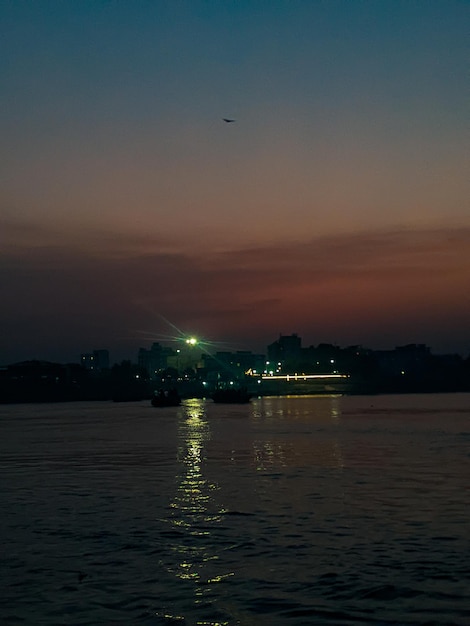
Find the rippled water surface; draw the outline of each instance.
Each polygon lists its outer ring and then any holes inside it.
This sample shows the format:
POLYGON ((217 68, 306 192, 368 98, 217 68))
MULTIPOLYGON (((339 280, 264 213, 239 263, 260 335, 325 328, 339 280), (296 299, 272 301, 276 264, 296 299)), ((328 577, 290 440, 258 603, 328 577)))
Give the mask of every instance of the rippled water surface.
POLYGON ((0 406, 1 528, 2 532, 0 624, 10 625, 236 625, 387 624, 466 625, 470 623, 469 487, 470 483, 470 395, 450 395, 355 397, 292 397, 256 399, 248 405, 214 405, 211 401, 187 400, 181 407, 156 409, 145 403, 90 403, 0 406))

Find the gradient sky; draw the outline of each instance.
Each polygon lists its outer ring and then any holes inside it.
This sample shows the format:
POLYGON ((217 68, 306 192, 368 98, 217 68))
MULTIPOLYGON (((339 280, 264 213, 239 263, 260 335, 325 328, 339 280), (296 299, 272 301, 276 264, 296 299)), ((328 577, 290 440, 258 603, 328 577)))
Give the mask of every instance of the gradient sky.
POLYGON ((263 349, 281 334, 299 333, 305 345, 327 342, 384 349, 413 342, 429 344, 435 352, 470 353, 470 247, 468 87, 470 4, 462 0, 222 0, 80 0, 3 1, 0 6, 2 74, 0 168, 0 364, 31 358, 76 362, 80 353, 106 347, 112 359, 135 358, 138 349, 175 332, 162 316, 180 329, 220 343, 227 349, 263 349), (237 119, 232 125, 222 122, 223 116, 237 119))

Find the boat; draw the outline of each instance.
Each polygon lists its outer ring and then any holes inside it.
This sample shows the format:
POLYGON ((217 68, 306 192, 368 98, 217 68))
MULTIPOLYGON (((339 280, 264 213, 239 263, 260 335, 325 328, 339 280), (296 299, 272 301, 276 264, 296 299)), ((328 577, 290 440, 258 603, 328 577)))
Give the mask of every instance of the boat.
POLYGON ((181 403, 181 399, 178 393, 175 389, 171 389, 167 391, 161 390, 154 392, 153 396, 151 400, 151 405, 154 407, 162 407, 179 406, 181 403))
POLYGON ((233 404, 238 403, 248 403, 253 396, 248 391, 246 387, 242 387, 236 388, 231 387, 229 388, 220 388, 215 390, 211 395, 212 399, 215 403, 229 403, 233 404))

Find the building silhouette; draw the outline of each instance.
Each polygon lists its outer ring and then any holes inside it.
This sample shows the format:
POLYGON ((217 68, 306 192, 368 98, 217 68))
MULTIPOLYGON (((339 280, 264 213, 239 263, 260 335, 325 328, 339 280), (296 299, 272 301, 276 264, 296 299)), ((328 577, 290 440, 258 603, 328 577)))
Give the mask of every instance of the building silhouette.
POLYGON ((276 364, 281 363, 286 369, 295 369, 301 360, 302 353, 301 342, 301 338, 296 334, 286 336, 284 335, 280 335, 279 339, 271 344, 267 346, 268 362, 276 364))
POLYGON ((106 370, 109 370, 110 364, 109 351, 105 349, 101 349, 99 350, 95 350, 91 353, 84 353, 80 355, 80 362, 83 367, 87 370, 96 373, 100 373, 106 370))

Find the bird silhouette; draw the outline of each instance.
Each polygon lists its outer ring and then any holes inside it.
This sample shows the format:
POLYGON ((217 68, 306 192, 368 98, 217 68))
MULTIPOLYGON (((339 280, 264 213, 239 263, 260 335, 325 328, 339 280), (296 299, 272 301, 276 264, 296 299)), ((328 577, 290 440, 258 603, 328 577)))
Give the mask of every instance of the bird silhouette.
POLYGON ((222 118, 224 122, 228 123, 232 123, 236 121, 235 119, 226 118, 222 118))

